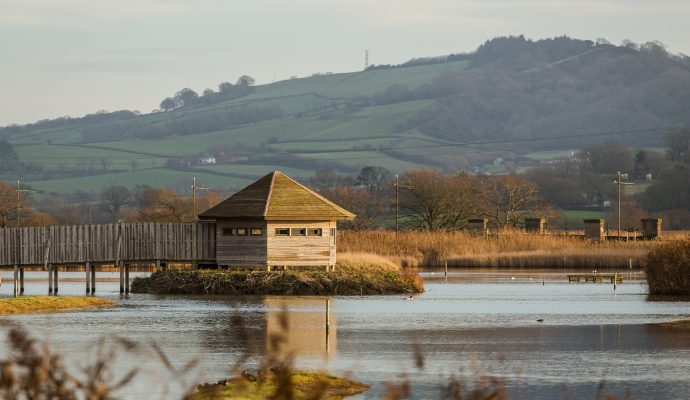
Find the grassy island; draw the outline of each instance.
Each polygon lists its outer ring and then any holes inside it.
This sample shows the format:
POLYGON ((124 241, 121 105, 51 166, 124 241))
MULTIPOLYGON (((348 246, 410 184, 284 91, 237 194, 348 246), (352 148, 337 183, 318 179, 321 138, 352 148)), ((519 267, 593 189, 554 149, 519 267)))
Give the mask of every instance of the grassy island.
POLYGON ((249 270, 192 270, 180 269, 154 273, 148 277, 137 277, 131 286, 134 293, 166 294, 222 294, 245 295, 378 295, 407 293, 411 294, 423 292, 423 281, 416 272, 404 271, 384 259, 374 256, 367 261, 367 255, 343 257, 334 271, 314 270, 263 271, 249 270))
POLYGON ((68 296, 64 297, 52 296, 23 296, 21 297, 0 299, 0 315, 6 315, 32 313, 59 311, 86 308, 110 306, 116 304, 112 301, 94 297, 84 297, 68 296))
POLYGON ((278 398, 276 394, 288 388, 291 396, 294 400, 305 399, 323 399, 336 400, 362 393, 369 389, 367 385, 354 381, 321 373, 307 372, 290 372, 288 382, 272 374, 267 378, 261 379, 251 374, 243 374, 239 377, 213 384, 201 385, 196 393, 187 399, 192 400, 215 399, 265 399, 278 398))

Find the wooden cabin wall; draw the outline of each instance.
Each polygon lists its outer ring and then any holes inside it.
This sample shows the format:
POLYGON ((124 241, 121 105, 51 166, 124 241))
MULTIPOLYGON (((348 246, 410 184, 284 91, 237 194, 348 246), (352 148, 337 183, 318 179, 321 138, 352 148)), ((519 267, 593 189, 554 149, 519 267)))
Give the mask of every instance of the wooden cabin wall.
POLYGON ((216 261, 218 265, 225 266, 262 266, 266 265, 267 260, 266 256, 267 252, 266 234, 267 230, 265 221, 246 221, 224 220, 216 220, 216 261), (262 228, 262 236, 228 236, 223 234, 223 230, 229 228, 262 228))
POLYGON ((331 235, 331 228, 336 228, 336 221, 313 221, 309 222, 297 221, 269 221, 267 225, 268 265, 277 266, 313 266, 334 265, 336 261, 336 236, 331 235), (277 236, 274 231, 278 228, 322 228, 322 236, 277 236))

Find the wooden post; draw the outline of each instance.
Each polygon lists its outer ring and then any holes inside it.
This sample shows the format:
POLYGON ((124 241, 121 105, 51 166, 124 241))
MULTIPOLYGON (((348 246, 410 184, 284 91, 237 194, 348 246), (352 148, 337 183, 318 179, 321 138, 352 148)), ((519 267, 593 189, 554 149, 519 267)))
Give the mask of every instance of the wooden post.
POLYGON ((616 291, 617 285, 617 273, 614 273, 614 280, 613 278, 614 284, 614 291, 616 291))
POLYGON ((58 279, 59 267, 55 267, 53 270, 54 276, 54 286, 53 291, 56 296, 58 292, 58 279))
POLYGON ((130 289, 130 280, 129 276, 130 268, 130 264, 125 264, 125 293, 129 293, 130 289))
POLYGON ((19 291, 19 275, 18 277, 19 272, 19 268, 17 264, 14 265, 13 276, 13 297, 18 297, 19 291))
POLYGON ((91 273, 90 268, 91 270, 90 262, 87 261, 85 264, 85 268, 86 290, 86 294, 88 294, 91 292, 90 285, 91 273))
POLYGON ((91 272, 91 293, 94 294, 96 290, 96 270, 97 266, 96 265, 92 265, 90 266, 91 272))
POLYGON ((157 272, 161 271, 161 262, 158 258, 156 261, 155 270, 157 272))
POLYGON ((47 268, 48 274, 48 281, 49 291, 49 295, 52 295, 53 293, 53 278, 52 265, 48 264, 47 268))
POLYGON ((449 262, 445 261, 445 271, 444 273, 445 279, 447 282, 448 272, 448 263, 449 262))
POLYGON ((330 299, 327 299, 326 306, 326 335, 328 341, 328 338, 330 330, 330 299))
POLYGON ((120 293, 124 293, 125 288, 124 287, 124 278, 125 280, 124 273, 124 263, 121 261, 120 260, 118 264, 119 269, 120 281, 120 293))
POLYGON ((19 271, 20 289, 20 294, 24 294, 24 268, 20 268, 19 271))

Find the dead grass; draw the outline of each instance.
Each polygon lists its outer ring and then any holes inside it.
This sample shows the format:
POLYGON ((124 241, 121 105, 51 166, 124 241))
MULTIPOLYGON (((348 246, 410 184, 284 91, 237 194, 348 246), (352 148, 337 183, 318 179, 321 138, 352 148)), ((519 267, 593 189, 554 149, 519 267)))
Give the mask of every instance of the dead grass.
POLYGON ((27 313, 49 312, 76 309, 98 307, 106 307, 116 304, 112 301, 94 297, 76 297, 70 296, 66 297, 50 296, 27 296, 23 297, 0 299, 0 315, 22 314, 27 313))
POLYGON ((631 260, 633 267, 641 266, 644 255, 651 249, 660 245, 657 241, 618 242, 612 241, 598 243, 578 236, 525 234, 521 232, 509 231, 488 238, 457 232, 401 232, 396 240, 395 232, 385 231, 367 231, 365 232, 343 232, 339 238, 339 254, 360 253, 368 253, 384 257, 402 266, 419 266, 438 267, 447 262, 449 266, 458 267, 569 268, 596 268, 605 267, 628 268, 631 260))

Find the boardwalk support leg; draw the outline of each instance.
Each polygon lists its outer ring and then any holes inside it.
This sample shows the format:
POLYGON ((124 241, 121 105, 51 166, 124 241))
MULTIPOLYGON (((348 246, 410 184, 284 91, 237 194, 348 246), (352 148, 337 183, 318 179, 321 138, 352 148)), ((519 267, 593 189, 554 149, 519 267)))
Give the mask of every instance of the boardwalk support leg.
POLYGON ((59 272, 59 268, 54 268, 54 294, 56 294, 57 296, 58 290, 58 282, 59 272))
POLYGON ((13 297, 17 297, 18 295, 19 290, 18 283, 19 278, 18 277, 18 265, 14 265, 13 276, 13 297))
POLYGON ((91 279, 90 275, 91 271, 90 272, 91 267, 89 262, 87 261, 85 264, 85 269, 86 289, 86 294, 88 294, 91 292, 90 285, 90 279, 91 279))
POLYGON ((48 270, 47 268, 48 274, 48 286, 49 295, 52 295, 53 293, 53 278, 52 265, 48 264, 48 270))
POLYGON ((90 265, 91 275, 91 292, 93 295, 96 291, 96 265, 90 265))
POLYGON ((24 268, 20 268, 19 272, 20 288, 20 294, 24 295, 24 268))
POLYGON ((124 265, 122 261, 120 261, 118 267, 119 267, 120 277, 120 293, 124 293, 124 269, 124 265))
POLYGON ((129 264, 125 264, 125 293, 129 293, 130 289, 130 277, 129 279, 130 266, 129 264))

